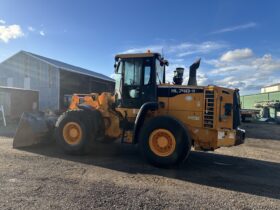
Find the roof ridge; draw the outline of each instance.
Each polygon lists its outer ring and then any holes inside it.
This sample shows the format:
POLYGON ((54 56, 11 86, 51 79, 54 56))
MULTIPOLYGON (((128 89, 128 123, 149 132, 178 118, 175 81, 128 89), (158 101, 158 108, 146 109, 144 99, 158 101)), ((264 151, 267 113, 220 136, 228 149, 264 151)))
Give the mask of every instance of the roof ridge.
POLYGON ((101 73, 97 72, 81 67, 75 65, 69 64, 65 62, 50 58, 27 51, 22 50, 19 52, 22 52, 29 55, 37 58, 38 59, 43 60, 43 61, 62 69, 68 70, 74 72, 84 74, 91 76, 96 77, 100 79, 107 80, 114 82, 114 81, 115 80, 110 77, 101 73))
POLYGON ((276 83, 269 85, 263 87, 263 88, 275 86, 280 85, 279 81, 278 83, 276 83))
POLYGON ((82 68, 83 67, 76 66, 62 61, 55 59, 40 55, 30 52, 26 51, 23 51, 23 52, 33 55, 37 57, 39 57, 51 60, 65 64, 73 66, 78 68, 82 68))

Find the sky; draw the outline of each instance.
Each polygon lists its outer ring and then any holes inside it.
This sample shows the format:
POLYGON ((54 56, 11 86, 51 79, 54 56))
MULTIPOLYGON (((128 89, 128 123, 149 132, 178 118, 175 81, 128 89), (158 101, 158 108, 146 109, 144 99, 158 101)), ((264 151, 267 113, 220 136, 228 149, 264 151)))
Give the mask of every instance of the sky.
POLYGON ((201 63, 198 73, 198 85, 216 85, 241 89, 241 95, 260 92, 260 87, 280 82, 280 11, 280 1, 276 0, 263 1, 259 0, 210 0, 177 0, 152 0, 133 1, 129 0, 79 0, 0 0, 0 62, 21 50, 27 51, 89 69, 109 76, 113 76, 114 55, 120 53, 146 52, 148 50, 161 53, 168 59, 170 64, 167 70, 167 81, 172 82, 173 70, 177 67, 185 67, 184 84, 188 78, 188 68, 196 59, 201 58, 201 63))

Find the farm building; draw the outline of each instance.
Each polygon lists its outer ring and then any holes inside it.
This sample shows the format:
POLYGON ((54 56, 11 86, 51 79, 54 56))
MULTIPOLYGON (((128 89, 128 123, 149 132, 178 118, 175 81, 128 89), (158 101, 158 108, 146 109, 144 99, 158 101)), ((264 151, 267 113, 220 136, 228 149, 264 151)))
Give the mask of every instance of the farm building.
POLYGON ((268 109, 271 117, 274 118, 280 118, 280 92, 278 88, 279 84, 275 84, 275 85, 266 86, 261 89, 261 93, 254 94, 248 95, 244 95, 240 97, 242 109, 259 109, 263 112, 264 108, 268 109))
POLYGON ((261 87, 261 93, 265 93, 272 92, 280 91, 280 83, 276 83, 278 84, 275 84, 263 87, 262 89, 261 87))
POLYGON ((50 110, 55 111, 65 109, 65 97, 73 94, 74 93, 82 93, 101 92, 105 91, 109 92, 113 92, 114 88, 114 80, 109 77, 99 73, 75 66, 59 61, 24 51, 21 51, 0 63, 0 86, 14 87, 19 88, 35 90, 39 91, 39 110, 43 111, 46 110, 50 110))

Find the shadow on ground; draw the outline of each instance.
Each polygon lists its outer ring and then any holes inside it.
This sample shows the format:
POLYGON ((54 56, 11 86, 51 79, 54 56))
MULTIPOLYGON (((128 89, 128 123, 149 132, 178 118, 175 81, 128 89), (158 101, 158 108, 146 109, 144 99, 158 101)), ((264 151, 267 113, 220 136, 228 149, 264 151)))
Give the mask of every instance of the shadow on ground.
POLYGON ((280 140, 280 125, 278 124, 271 124, 263 122, 254 123, 252 122, 245 122, 247 123, 242 123, 242 125, 241 127, 246 130, 246 136, 247 138, 266 139, 280 140))
POLYGON ((167 169, 162 169, 156 168, 146 163, 141 157, 136 147, 129 145, 122 145, 115 143, 111 144, 98 144, 89 156, 70 156, 65 154, 53 145, 48 145, 43 147, 31 147, 23 149, 26 151, 52 157, 68 160, 115 170, 132 174, 149 174, 181 180, 211 187, 220 188, 228 190, 252 194, 253 195, 263 196, 271 198, 280 199, 280 164, 276 163, 252 159, 229 156, 217 154, 210 152, 192 152, 188 160, 183 164, 175 168, 167 169))

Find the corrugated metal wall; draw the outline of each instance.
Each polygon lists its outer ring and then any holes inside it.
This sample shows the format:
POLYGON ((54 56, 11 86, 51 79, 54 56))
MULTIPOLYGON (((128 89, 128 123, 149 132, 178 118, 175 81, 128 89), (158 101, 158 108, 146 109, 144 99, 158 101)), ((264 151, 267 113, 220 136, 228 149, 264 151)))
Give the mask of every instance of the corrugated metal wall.
POLYGON ((8 88, 4 87, 0 87, 0 105, 3 105, 5 113, 5 116, 9 117, 11 119, 18 119, 24 111, 25 112, 29 112, 38 110, 38 98, 39 96, 38 91, 27 90, 19 89, 8 88))
POLYGON ((114 82, 107 81, 96 78, 91 77, 75 73, 67 71, 66 71, 62 69, 60 72, 60 107, 62 110, 68 108, 68 105, 66 108, 64 101, 64 96, 67 95, 71 95, 74 93, 81 93, 86 94, 91 93, 112 92, 113 94, 114 88, 114 82))
MULTIPOLYGON (((261 101, 276 100, 280 100, 280 91, 276 91, 278 92, 262 93, 249 95, 245 95, 240 97, 242 105, 242 108, 247 109, 257 109, 254 106, 254 104, 261 101)), ((270 109, 271 118, 272 116, 273 118, 275 114, 275 110, 274 109, 270 109)))
POLYGON ((59 102, 63 103, 63 98, 64 94, 70 94, 74 92, 86 93, 93 92, 101 92, 106 91, 113 92, 114 88, 114 82, 104 81, 93 77, 87 76, 77 73, 72 73, 58 69, 54 66, 47 63, 22 51, 3 62, 0 66, 0 86, 7 86, 28 89, 39 91, 39 108, 41 111, 50 110, 55 111, 60 109, 59 102), (65 78, 64 75, 73 75, 65 78), (60 79, 61 74, 62 78, 60 79))
POLYGON ((18 53, 2 63, 2 68, 0 68, 0 86, 7 86, 9 80, 9 84, 13 87, 23 88, 27 89, 38 90, 39 92, 39 106, 40 110, 47 110, 45 109, 58 110, 59 108, 58 100, 59 96, 59 71, 54 67, 39 60, 27 55, 23 52, 18 53))

